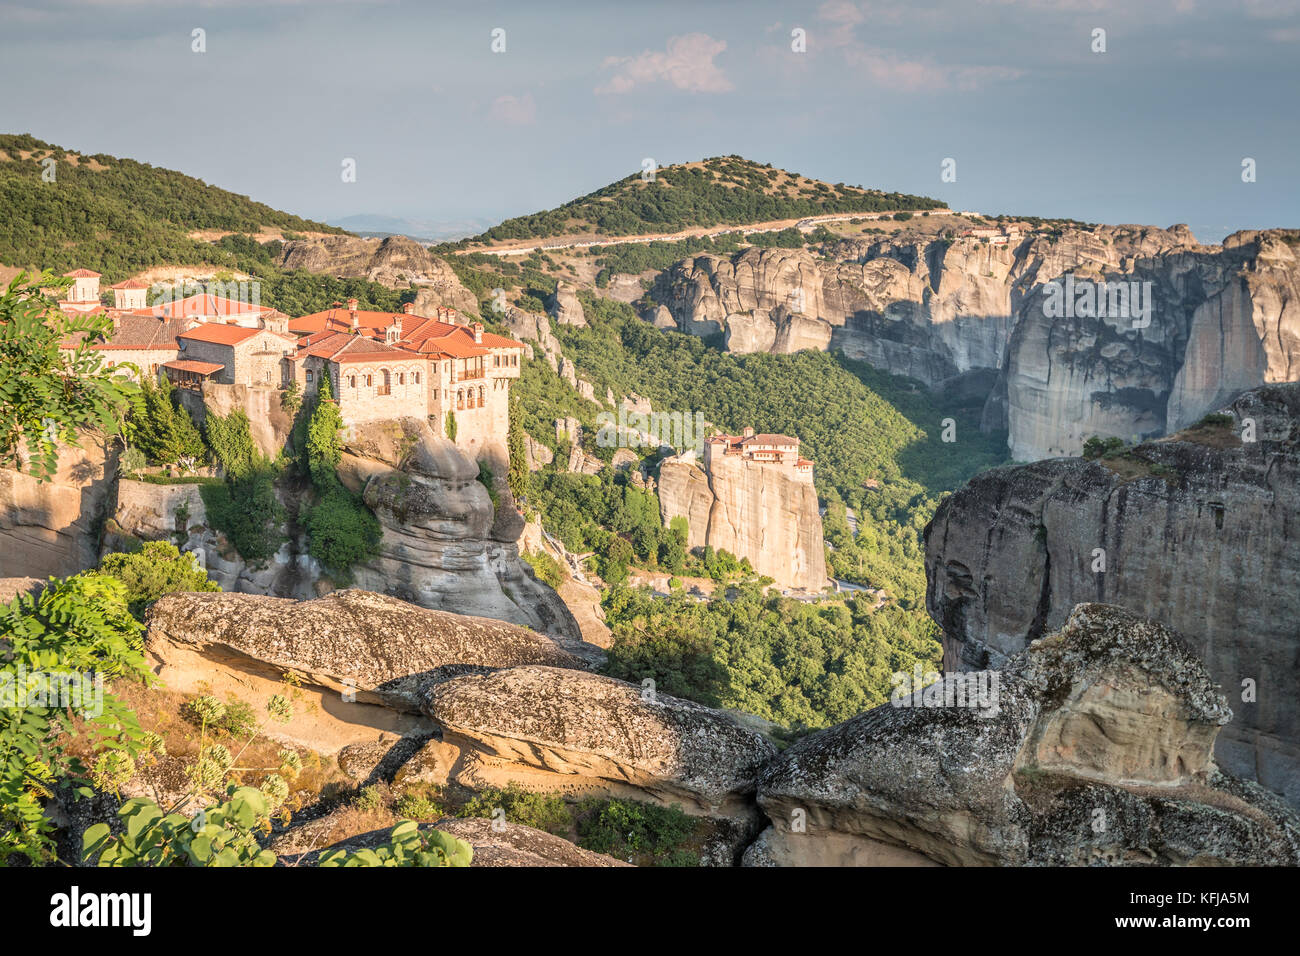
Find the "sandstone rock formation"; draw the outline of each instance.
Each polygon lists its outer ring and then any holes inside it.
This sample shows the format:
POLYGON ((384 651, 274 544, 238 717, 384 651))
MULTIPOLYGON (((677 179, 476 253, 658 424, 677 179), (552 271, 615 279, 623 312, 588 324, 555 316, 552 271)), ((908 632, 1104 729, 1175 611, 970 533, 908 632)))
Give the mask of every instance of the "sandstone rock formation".
POLYGON ((797 479, 786 467, 745 460, 740 456, 715 456, 708 472, 690 454, 664 460, 661 464, 658 491, 664 523, 679 515, 687 519, 689 548, 709 546, 749 559, 757 574, 770 576, 782 587, 819 591, 827 582, 824 545, 816 491, 811 482, 797 479))
POLYGON ((1300 816, 1267 791, 1219 772, 1209 754, 1216 734, 1233 715, 1201 664, 1170 630, 1110 606, 1087 603, 1076 608, 1063 628, 1010 659, 991 685, 991 709, 957 705, 956 684, 972 675, 954 675, 917 693, 801 739, 780 755, 763 774, 757 798, 773 824, 745 855, 753 865, 1091 865, 1300 864, 1300 816))
POLYGON ((1219 246, 1201 246, 1186 227, 1101 226, 1037 232, 998 246, 978 239, 899 238, 879 241, 847 240, 827 245, 821 259, 804 250, 753 248, 729 257, 702 255, 678 263, 658 277, 650 295, 683 331, 701 335, 724 334, 727 349, 744 352, 833 348, 880 368, 938 387, 972 375, 987 395, 986 426, 1008 429, 1010 452, 1017 461, 1077 453, 1088 436, 1149 437, 1184 427, 1248 387, 1300 378, 1300 271, 1294 231, 1236 233, 1219 246), (1137 283, 1151 299, 1148 325, 1126 316, 1052 316, 1044 313, 1045 285, 1068 274, 1082 281, 1137 283))
POLYGON ((578 298, 576 289, 572 283, 562 280, 557 283, 556 290, 547 303, 550 312, 561 325, 583 327, 587 325, 584 311, 578 298))
POLYGON ((109 509, 112 476, 116 466, 116 456, 101 438, 83 434, 81 448, 65 446, 60 449, 56 473, 47 481, 39 481, 28 472, 0 468, 0 576, 66 576, 93 565, 98 561, 96 528, 109 509))
POLYGON ((751 795, 759 772, 776 751, 768 739, 739 725, 722 712, 662 694, 647 693, 626 682, 581 671, 542 666, 523 666, 481 675, 466 675, 427 689, 424 711, 442 728, 442 744, 459 747, 465 759, 458 765, 455 781, 472 789, 520 781, 528 788, 594 793, 681 804, 687 813, 744 818, 752 813, 751 795))
POLYGON ((550 640, 530 630, 499 621, 422 608, 381 594, 348 589, 306 602, 238 593, 180 593, 164 596, 151 607, 146 617, 148 650, 165 666, 173 649, 190 650, 224 663, 237 661, 248 670, 278 676, 292 672, 311 685, 338 690, 353 689, 359 702, 380 704, 399 711, 419 712, 422 692, 429 684, 462 674, 524 664, 581 667, 581 663, 550 640))
POLYGON ((1231 405, 1231 424, 1208 424, 1166 440, 1141 445, 1118 457, 1096 461, 1061 459, 985 472, 943 502, 926 531, 927 607, 944 632, 945 668, 998 667, 1036 638, 1060 625, 1076 602, 1095 600, 1121 605, 1179 630, 1206 661, 1210 674, 1229 692, 1237 716, 1218 739, 1217 759, 1227 769, 1300 803, 1300 712, 1293 692, 1300 674, 1300 553, 1295 516, 1300 513, 1300 384, 1253 389, 1231 405), (1239 440, 1253 422, 1255 442, 1239 440))
POLYGON ((364 278, 392 288, 407 288, 413 281, 418 289, 414 305, 417 313, 439 306, 450 306, 464 313, 478 314, 479 307, 474 295, 461 283, 449 265, 415 241, 402 236, 393 236, 382 239, 367 239, 349 236, 323 236, 317 238, 289 241, 284 244, 281 265, 285 269, 304 269, 311 272, 350 278, 364 278))
POLYGON ((504 483, 497 483, 499 507, 495 507, 487 488, 479 481, 479 466, 449 442, 434 435, 426 422, 415 418, 352 428, 343 465, 348 481, 376 513, 384 530, 379 558, 355 571, 358 586, 387 593, 423 606, 500 619, 540 630, 580 645, 580 631, 566 607, 550 588, 538 581, 520 559, 517 543, 525 525, 504 483))

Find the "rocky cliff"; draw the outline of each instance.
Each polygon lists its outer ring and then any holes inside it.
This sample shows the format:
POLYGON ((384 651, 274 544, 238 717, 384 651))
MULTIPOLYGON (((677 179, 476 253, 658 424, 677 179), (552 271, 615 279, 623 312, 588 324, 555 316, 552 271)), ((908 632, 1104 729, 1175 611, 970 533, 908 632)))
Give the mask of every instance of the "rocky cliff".
POLYGON ((116 454, 102 439, 86 433, 80 448, 69 446, 60 448, 57 471, 48 481, 42 482, 23 471, 0 469, 0 577, 31 576, 42 578, 73 574, 98 562, 98 528, 111 509, 112 478, 116 467, 116 454))
POLYGON ((759 783, 758 799, 772 824, 748 850, 744 862, 753 865, 1295 865, 1300 862, 1300 816, 1262 788, 1221 773, 1210 756, 1215 736, 1233 713, 1201 664, 1172 631, 1113 607, 1087 603, 1076 608, 1062 629, 1013 657, 979 695, 980 708, 957 696, 959 681, 974 675, 955 675, 795 743, 770 764, 759 783))
POLYGON ((885 241, 847 240, 827 244, 819 257, 804 249, 750 249, 730 257, 704 255, 682 261, 659 276, 651 292, 681 330, 698 335, 722 334, 730 350, 785 353, 807 348, 842 349, 846 355, 938 387, 968 376, 988 392, 987 426, 1008 429, 1011 455, 1020 461, 1077 452, 1091 434, 1150 437, 1184 426, 1247 387, 1300 378, 1300 275, 1294 231, 1239 232, 1219 246, 1200 246, 1186 227, 1103 226, 1034 232, 998 246, 979 239, 896 238, 885 241), (1055 316, 1046 307, 1050 283, 1068 275, 1083 284, 1125 283, 1151 311, 1138 320, 1103 309, 1055 316))
POLYGON ((1096 461, 1058 459, 983 473, 942 503, 925 533, 929 612, 942 628, 947 670, 997 666, 1060 623, 1080 601, 1102 601, 1126 607, 1180 630, 1229 694, 1237 717, 1219 738, 1217 756, 1223 767, 1300 802, 1300 712, 1293 692, 1300 674, 1300 609, 1295 582, 1300 579, 1300 451, 1300 385, 1282 385, 1248 391, 1230 406, 1230 417, 1096 461))
POLYGON ((748 559, 758 574, 772 577, 780 586, 818 591, 827 583, 824 545, 816 491, 810 481, 797 479, 785 466, 747 461, 738 456, 716 456, 708 472, 691 456, 666 459, 661 463, 658 493, 664 522, 678 516, 687 518, 689 548, 709 546, 748 559))
POLYGON ((420 314, 438 306, 450 306, 464 313, 478 314, 478 305, 474 296, 459 280, 445 261, 431 254, 424 246, 404 236, 393 236, 382 239, 367 239, 349 236, 323 236, 317 238, 289 241, 284 244, 280 266, 286 269, 299 269, 340 277, 367 279, 392 288, 406 288, 412 283, 416 285, 415 313, 420 314))

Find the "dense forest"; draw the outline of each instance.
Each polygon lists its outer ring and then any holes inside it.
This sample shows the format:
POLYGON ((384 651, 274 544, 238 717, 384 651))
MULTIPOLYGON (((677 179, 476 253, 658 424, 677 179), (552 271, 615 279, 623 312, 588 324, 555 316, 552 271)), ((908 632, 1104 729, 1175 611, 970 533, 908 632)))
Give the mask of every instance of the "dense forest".
POLYGON ((453 245, 457 248, 494 241, 550 237, 573 234, 624 235, 666 232, 696 226, 735 225, 829 214, 942 208, 944 203, 925 197, 863 189, 842 184, 832 185, 800 177, 735 156, 710 158, 700 163, 659 168, 650 182, 637 173, 551 210, 509 219, 476 237, 453 245))
POLYGON ((106 155, 80 156, 27 135, 0 134, 0 206, 6 213, 0 220, 0 263, 13 266, 38 266, 60 271, 81 267, 97 270, 113 283, 147 267, 173 263, 229 263, 212 244, 190 238, 191 231, 213 230, 255 234, 264 229, 310 232, 344 233, 341 229, 296 217, 172 170, 106 155))

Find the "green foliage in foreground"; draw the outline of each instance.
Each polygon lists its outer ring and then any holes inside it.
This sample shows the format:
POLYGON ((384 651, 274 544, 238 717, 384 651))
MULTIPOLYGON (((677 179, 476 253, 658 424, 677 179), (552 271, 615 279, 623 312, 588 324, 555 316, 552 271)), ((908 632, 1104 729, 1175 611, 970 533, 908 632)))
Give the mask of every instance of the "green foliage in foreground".
MULTIPOLYGON (((45 481, 57 471, 59 446, 79 446, 82 430, 93 429, 104 439, 119 434, 124 413, 138 398, 138 387, 123 373, 103 366, 103 354, 88 347, 98 338, 111 332, 112 322, 105 316, 65 317, 42 287, 65 290, 71 280, 57 279, 47 272, 33 278, 20 271, 0 295, 0 464, 22 470, 21 450, 26 450, 28 471, 45 481), (60 349, 61 342, 80 339, 75 349, 60 349)), ((0 199, 0 208, 13 212, 0 199)))
POLYGON ((753 583, 736 584, 729 599, 700 602, 680 593, 664 598, 647 589, 613 588, 602 601, 614 640, 603 672, 635 684, 652 677, 658 690, 717 707, 734 708, 789 727, 825 728, 888 701, 895 672, 911 672, 918 662, 924 670, 934 670, 942 654, 935 626, 923 612, 889 605, 873 611, 871 599, 864 594, 845 601, 803 602, 765 594, 753 583))
POLYGON ((199 566, 194 554, 181 552, 170 542, 155 541, 144 543, 139 551, 128 553, 115 553, 104 556, 99 567, 100 572, 124 584, 129 609, 132 615, 141 620, 147 607, 163 595, 178 592, 220 592, 220 586, 209 579, 205 570, 199 566))
POLYGON ((92 772, 131 766, 134 755, 141 749, 144 735, 134 714, 109 692, 104 690, 101 709, 80 681, 82 675, 99 674, 105 681, 118 678, 149 679, 142 648, 142 626, 128 613, 126 586, 112 578, 92 572, 50 582, 40 596, 21 595, 0 610, 0 685, 11 698, 0 712, 0 865, 18 858, 42 864, 55 859, 53 828, 43 805, 58 792, 72 789, 83 796, 91 794, 87 785, 92 772), (68 751, 67 745, 73 733, 90 742, 91 767, 68 751), (78 692, 60 697, 48 693, 50 688, 61 684, 78 692), (46 694, 39 697, 26 693, 43 689, 32 678, 44 674, 46 694), (74 703, 84 720, 74 725, 74 703))
POLYGON ((509 781, 505 788, 486 788, 480 791, 458 809, 456 815, 463 818, 473 817, 494 819, 501 817, 508 821, 563 836, 571 829, 573 822, 571 815, 563 799, 554 793, 544 793, 528 791, 515 781, 509 781))

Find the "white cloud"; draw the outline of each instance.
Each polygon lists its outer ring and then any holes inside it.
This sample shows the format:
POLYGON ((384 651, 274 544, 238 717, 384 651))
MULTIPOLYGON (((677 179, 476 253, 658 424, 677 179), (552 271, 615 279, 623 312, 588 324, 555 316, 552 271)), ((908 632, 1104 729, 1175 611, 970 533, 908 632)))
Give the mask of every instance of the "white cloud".
POLYGON ((520 97, 512 95, 502 95, 494 100, 489 111, 489 116, 492 120, 509 125, 533 125, 536 121, 536 106, 531 93, 527 93, 520 97))
POLYGON ((602 64, 602 69, 616 69, 614 73, 606 83, 596 87, 595 92, 606 94, 626 93, 638 86, 658 82, 668 82, 678 89, 693 92, 721 93, 733 90, 734 86, 713 59, 726 49, 726 42, 700 32, 669 38, 665 52, 645 51, 632 57, 609 57, 602 64))

